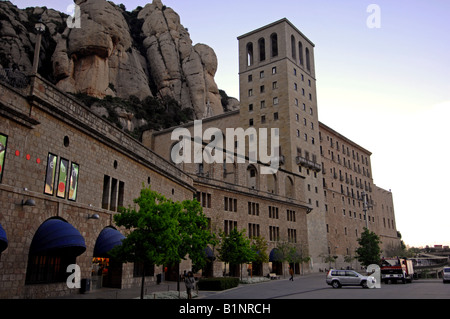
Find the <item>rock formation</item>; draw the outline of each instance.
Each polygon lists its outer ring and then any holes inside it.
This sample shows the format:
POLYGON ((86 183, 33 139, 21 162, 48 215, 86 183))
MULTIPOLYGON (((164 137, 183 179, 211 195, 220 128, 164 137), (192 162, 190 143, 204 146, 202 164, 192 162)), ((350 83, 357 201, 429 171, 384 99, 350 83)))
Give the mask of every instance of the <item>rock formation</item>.
POLYGON ((20 10, 9 2, 0 2, 0 63, 5 67, 15 64, 23 71, 27 72, 31 70, 36 36, 33 31, 34 24, 40 17, 48 28, 43 38, 40 60, 40 74, 45 73, 61 90, 72 93, 84 93, 97 98, 108 96, 127 98, 134 96, 140 99, 150 96, 163 98, 170 97, 179 103, 182 108, 192 108, 197 119, 223 113, 221 97, 214 79, 218 63, 214 50, 204 44, 193 45, 188 32, 181 24, 179 15, 170 8, 164 6, 160 0, 155 0, 143 8, 139 7, 131 12, 106 0, 74 0, 80 11, 79 28, 67 22, 71 17, 51 9, 37 7, 20 10))

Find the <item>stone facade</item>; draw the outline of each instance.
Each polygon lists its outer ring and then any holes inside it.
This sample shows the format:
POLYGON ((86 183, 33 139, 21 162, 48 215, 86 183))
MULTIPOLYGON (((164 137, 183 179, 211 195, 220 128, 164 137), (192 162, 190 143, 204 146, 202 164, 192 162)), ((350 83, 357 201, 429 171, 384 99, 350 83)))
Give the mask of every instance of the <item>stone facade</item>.
MULTIPOLYGON (((0 187, 1 208, 0 222, 8 236, 8 247, 0 255, 0 298, 41 298, 79 292, 77 289, 69 289, 65 283, 25 285, 30 245, 40 225, 50 218, 58 218, 68 222, 80 232, 86 242, 86 251, 76 258, 76 263, 81 267, 81 278, 91 278, 93 251, 98 236, 105 227, 114 226, 113 217, 119 204, 124 206, 133 205, 133 199, 138 197, 141 187, 150 185, 153 189, 174 200, 192 198, 196 191, 191 178, 183 172, 143 146, 137 141, 93 113, 84 106, 38 76, 34 76, 26 96, 5 84, 0 83, 1 108, 0 123, 0 133, 8 136, 6 155, 0 187), (77 200, 69 200, 67 196, 60 198, 54 193, 50 195, 43 193, 49 153, 56 155, 58 159, 56 163, 60 165, 60 158, 79 165, 77 200), (26 206, 21 203, 30 199, 34 200, 35 206, 26 206), (94 214, 99 214, 99 220, 87 219, 94 214), (111 182, 105 187, 105 179, 111 182)), ((133 265, 123 264, 122 269, 122 279, 118 287, 127 288, 141 281, 133 276, 133 265)), ((187 262, 180 266, 187 269, 191 266, 187 262)), ((157 267, 156 273, 161 272, 161 267, 157 267)))
MULTIPOLYGON (((248 237, 261 236, 268 241, 268 252, 272 252, 282 242, 292 242, 298 250, 312 258, 311 262, 303 265, 305 271, 320 271, 330 266, 324 257, 337 255, 336 267, 350 266, 343 258, 352 254, 357 246, 357 239, 366 226, 382 238, 383 250, 398 244, 392 193, 374 185, 370 160, 371 153, 319 121, 318 116, 314 59, 314 44, 287 20, 283 19, 239 37, 240 74, 240 110, 209 116, 200 121, 161 131, 147 131, 140 142, 126 134, 38 75, 32 76, 29 86, 19 90, 0 81, 0 134, 8 137, 0 187, 0 223, 8 237, 8 246, 0 255, 0 298, 43 298, 75 293, 79 290, 68 288, 65 282, 26 284, 30 247, 39 227, 52 218, 62 219, 79 231, 86 244, 86 251, 75 258, 81 269, 81 278, 92 279, 92 264, 94 247, 101 231, 107 227, 114 227, 113 218, 118 205, 131 206, 143 186, 148 186, 174 200, 198 198, 214 232, 227 232, 233 227, 245 231, 248 237), (280 165, 275 174, 263 174, 268 164, 261 160, 250 164, 251 152, 241 154, 246 161, 239 163, 237 155, 240 145, 250 142, 250 135, 243 141, 226 134, 228 128, 256 129, 277 128, 280 142, 280 165), (57 156, 56 167, 60 170, 62 161, 79 166, 77 197, 58 196, 56 192, 46 192, 45 184, 50 155, 57 156), (205 130, 215 128, 223 135, 223 147, 230 151, 217 157, 215 161, 194 162, 196 146, 203 156, 212 138, 204 137, 205 130), (188 136, 192 149, 177 153, 192 161, 175 163, 171 151, 183 136, 171 137, 175 129, 181 129, 183 134, 188 136), (364 210, 363 191, 367 196, 367 216, 364 210), (34 200, 34 206, 22 205, 28 200, 34 200), (234 161, 226 162, 227 156, 232 156, 234 161), (98 214, 98 220, 88 217, 98 214)), ((119 280, 115 287, 125 288, 140 284, 133 264, 123 264, 117 268, 119 280)), ((249 266, 254 274, 263 275, 273 272, 285 275, 287 264, 278 264, 272 258, 268 264, 249 266)), ((217 259, 202 272, 209 276, 222 276, 231 269, 217 259)), ((181 271, 192 267, 188 259, 178 266, 181 271)), ((163 272, 162 267, 155 267, 151 280, 163 272)), ((219 154, 217 147, 210 158, 219 154)), ((296 272, 301 272, 297 263, 296 272)))
POLYGON ((238 37, 239 45, 240 106, 241 114, 239 123, 243 128, 252 125, 256 128, 273 127, 279 127, 280 145, 280 152, 284 159, 283 169, 301 175, 305 178, 306 190, 304 194, 307 202, 314 209, 308 215, 307 222, 309 249, 314 265, 318 268, 323 268, 321 255, 326 254, 327 246, 323 190, 320 165, 319 130, 314 55, 314 44, 293 25, 287 19, 283 19, 238 37))
POLYGON ((336 265, 349 265, 344 260, 345 256, 354 257, 354 251, 359 246, 357 240, 366 227, 377 234, 382 242, 381 249, 385 251, 391 247, 396 247, 400 245, 400 240, 397 235, 393 205, 392 193, 374 185, 370 157, 372 153, 324 124, 320 122, 320 138, 323 179, 327 220, 327 231, 329 244, 328 249, 330 255, 337 256, 336 265))

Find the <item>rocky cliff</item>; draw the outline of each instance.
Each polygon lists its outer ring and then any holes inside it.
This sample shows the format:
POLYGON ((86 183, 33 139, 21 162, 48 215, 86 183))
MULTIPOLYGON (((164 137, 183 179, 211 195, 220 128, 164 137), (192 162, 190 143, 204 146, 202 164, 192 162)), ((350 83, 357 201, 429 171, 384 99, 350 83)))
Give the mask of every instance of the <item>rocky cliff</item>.
POLYGON ((40 19, 46 26, 41 48, 39 73, 51 81, 62 90, 71 93, 83 93, 93 97, 102 98, 108 96, 126 99, 131 97, 141 99, 149 97, 160 98, 171 98, 180 104, 182 109, 188 108, 192 109, 196 119, 223 113, 224 109, 220 93, 214 78, 217 69, 218 61, 213 49, 204 44, 193 44, 187 30, 181 25, 179 15, 173 10, 163 5, 161 0, 155 0, 144 7, 139 7, 129 13, 124 7, 105 0, 75 0, 80 15, 78 25, 73 23, 66 14, 42 7, 19 9, 9 2, 0 1, 0 63, 4 68, 16 67, 25 72, 31 71, 36 37, 33 25, 40 19))

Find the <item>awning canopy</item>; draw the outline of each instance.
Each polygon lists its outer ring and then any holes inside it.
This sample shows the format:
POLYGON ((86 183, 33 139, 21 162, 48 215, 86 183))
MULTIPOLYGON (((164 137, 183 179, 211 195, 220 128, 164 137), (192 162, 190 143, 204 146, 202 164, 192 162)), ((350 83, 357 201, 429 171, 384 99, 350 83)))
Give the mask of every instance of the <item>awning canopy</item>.
POLYGON ((49 219, 42 224, 37 230, 30 247, 30 255, 59 255, 80 256, 86 249, 85 240, 78 230, 69 223, 60 219, 49 219))
POLYGON ((111 227, 107 227, 102 230, 97 239, 94 249, 94 257, 109 257, 108 252, 112 249, 117 245, 122 245, 122 240, 126 237, 117 230, 111 227))
POLYGON ((273 248, 275 249, 272 249, 269 255, 269 262, 274 262, 278 261, 279 257, 279 252, 277 248, 273 248))
POLYGON ((1 223, 0 225, 0 253, 6 249, 8 245, 8 242, 5 230, 3 229, 1 223))

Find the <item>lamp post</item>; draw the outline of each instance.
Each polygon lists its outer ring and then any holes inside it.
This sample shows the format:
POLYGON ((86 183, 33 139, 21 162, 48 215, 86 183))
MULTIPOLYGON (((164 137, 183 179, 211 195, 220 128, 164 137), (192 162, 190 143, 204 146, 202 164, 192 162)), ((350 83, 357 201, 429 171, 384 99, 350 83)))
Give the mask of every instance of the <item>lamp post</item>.
POLYGON ((45 31, 45 25, 43 24, 41 18, 38 23, 35 24, 35 29, 37 33, 36 41, 35 46, 34 57, 33 64, 32 75, 36 75, 37 73, 39 61, 40 48, 41 44, 42 35, 45 31))

